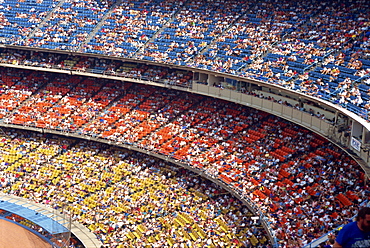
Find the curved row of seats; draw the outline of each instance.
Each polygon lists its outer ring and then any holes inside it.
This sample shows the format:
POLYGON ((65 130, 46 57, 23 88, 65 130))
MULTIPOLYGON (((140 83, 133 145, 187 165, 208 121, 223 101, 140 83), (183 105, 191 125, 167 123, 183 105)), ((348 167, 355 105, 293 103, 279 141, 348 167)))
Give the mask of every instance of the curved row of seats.
MULTIPOLYGON (((351 1, 323 1, 313 0, 300 3, 293 1, 276 2, 271 0, 257 1, 215 1, 207 4, 189 1, 173 1, 141 0, 117 3, 85 1, 75 2, 68 0, 54 2, 25 0, 27 1, 1 3, 0 17, 2 21, 0 28, 1 41, 7 44, 85 52, 122 57, 134 57, 140 59, 207 69, 257 79, 289 88, 339 104, 368 120, 369 98, 366 88, 370 82, 369 37, 369 3, 363 0, 351 1), (331 68, 336 71, 335 75, 328 75, 321 72, 331 68), (343 82, 348 83, 350 87, 343 87, 343 82)), ((98 73, 110 69, 106 66, 96 66, 91 69, 98 73)))
POLYGON ((6 130, 1 136, 1 146, 0 159, 2 167, 0 171, 1 188, 3 192, 23 197, 39 203, 47 204, 57 209, 62 208, 70 213, 73 220, 82 223, 102 241, 105 247, 181 247, 250 247, 269 243, 263 228, 252 220, 252 213, 236 199, 217 186, 182 169, 140 154, 92 142, 74 140, 56 136, 11 130, 6 130))
MULTIPOLYGON (((62 77, 47 73, 38 75, 45 80, 44 84, 31 80, 32 72, 12 69, 4 69, 3 77, 15 84, 8 89, 9 99, 18 87, 24 88, 29 97, 21 102, 15 99, 11 101, 13 109, 1 119, 7 123, 71 132, 136 146, 158 153, 188 164, 227 184, 240 194, 250 200, 267 217, 272 229, 281 243, 289 247, 301 247, 342 223, 355 212, 354 206, 368 198, 367 186, 364 182, 365 174, 355 161, 326 139, 298 126, 271 115, 230 102, 162 88, 66 75, 62 77), (22 110, 34 106, 32 110, 22 110), (306 219, 313 220, 307 224, 306 219)), ((81 167, 76 173, 92 174, 87 183, 75 190, 93 193, 97 190, 90 185, 105 187, 106 183, 98 183, 97 175, 81 167)), ((45 171, 52 175, 54 180, 62 171, 50 165, 45 171)))

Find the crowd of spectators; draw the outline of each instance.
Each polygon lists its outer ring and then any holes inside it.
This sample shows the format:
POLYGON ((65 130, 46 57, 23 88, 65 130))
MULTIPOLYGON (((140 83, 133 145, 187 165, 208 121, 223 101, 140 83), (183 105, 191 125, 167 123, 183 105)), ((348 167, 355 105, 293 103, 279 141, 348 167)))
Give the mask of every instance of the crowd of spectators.
POLYGON ((99 22, 109 10, 109 6, 108 2, 102 1, 96 1, 86 0, 82 1, 66 0, 61 2, 49 13, 42 26, 36 28, 28 38, 21 45, 45 48, 50 49, 65 50, 76 51, 86 40, 99 22))
POLYGON ((139 63, 129 62, 124 62, 115 60, 91 58, 71 55, 67 54, 51 54, 47 52, 34 52, 12 49, 0 49, 0 63, 11 64, 18 66, 24 66, 41 67, 47 69, 53 69, 100 74, 151 81, 157 83, 180 87, 189 88, 192 86, 193 73, 191 72, 179 69, 173 69, 156 65, 147 65, 139 63))
MULTIPOLYGON (((127 1, 119 3, 85 1, 79 2, 69 0, 50 4, 47 8, 44 0, 35 4, 28 1, 8 4, 0 3, 4 13, 0 15, 6 25, 22 29, 24 34, 18 31, 5 43, 9 44, 94 53, 119 57, 127 57, 193 67, 222 72, 272 83, 338 104, 367 119, 370 106, 368 92, 370 76, 369 43, 369 5, 365 0, 349 1, 312 1, 301 3, 290 1, 233 1, 199 2, 155 1, 127 1), (21 10, 18 15, 9 21, 17 8, 21 10)), ((27 59, 26 65, 38 64, 46 67, 55 66, 73 68, 82 71, 91 70, 95 73, 108 73, 117 75, 138 77, 142 76, 142 68, 120 74, 119 63, 108 61, 98 63, 87 58, 67 62, 59 55, 55 55, 50 59, 41 58, 42 62, 32 57, 27 59)), ((188 79, 175 83, 185 87, 191 86, 188 79)), ((19 57, 13 55, 12 63, 18 63, 19 57)), ((4 39, 10 36, 3 27, 4 39)), ((153 78, 160 78, 157 73, 153 78)))
MULTIPOLYGON (((165 155, 195 167, 231 186, 265 214, 281 245, 288 247, 301 247, 338 225, 355 212, 354 206, 367 198, 369 191, 363 182, 364 175, 355 162, 323 138, 275 117, 228 102, 145 86, 65 75, 61 76, 1 68, 0 103, 0 118, 7 123, 73 132, 137 146, 165 155)), ((369 4, 366 0, 350 1, 311 1, 303 3, 288 1, 251 1, 243 2, 230 0, 221 2, 131 1, 119 4, 85 1, 63 1, 52 3, 45 8, 46 1, 37 1, 36 7, 42 6, 43 10, 28 8, 30 0, 14 3, 0 2, 0 37, 4 43, 18 45, 106 54, 201 68, 269 82, 338 104, 367 119, 370 108, 369 4)), ((3 50, 0 56, 1 63, 88 72, 142 79, 191 88, 192 73, 161 67, 103 59, 57 54, 3 50)))
MULTIPOLYGON (((305 129, 271 115, 238 104, 183 92, 167 90, 152 86, 102 80, 66 75, 57 77, 53 74, 41 73, 36 74, 43 80, 32 80, 34 73, 7 68, 2 77, 25 90, 27 97, 21 102, 12 95, 13 89, 8 90, 8 99, 3 101, 9 103, 2 120, 6 123, 51 129, 70 132, 107 140, 120 144, 129 144, 152 152, 161 154, 198 169, 230 186, 247 200, 266 217, 270 226, 281 245, 288 247, 301 247, 336 227, 355 212, 354 206, 369 198, 369 191, 364 181, 366 176, 357 163, 329 141, 305 129)), ((90 178, 82 190, 89 191, 92 185, 103 187, 96 179, 90 178)), ((45 172, 57 175, 61 173, 48 167, 45 172)), ((81 162, 87 169, 77 168, 76 170, 89 170, 90 164, 81 162)), ((71 203, 83 201, 71 197, 71 203)), ((74 152, 65 155, 73 157, 74 152)), ((3 164, 6 172, 8 164, 3 164)), ((106 164, 103 160, 98 163, 106 164)))
MULTIPOLYGON (((92 73, 146 80, 167 85, 171 85, 188 88, 192 86, 193 78, 193 73, 177 69, 171 69, 160 66, 139 64, 130 62, 125 62, 107 59, 100 59, 67 55, 68 54, 52 54, 44 52, 33 52, 9 49, 3 49, 0 55, 0 62, 9 64, 42 67, 48 69, 57 69, 80 72, 92 73)), ((332 102, 340 104, 359 115, 367 119, 367 110, 370 106, 369 102, 369 91, 368 80, 370 69, 364 69, 362 61, 358 58, 364 54, 361 51, 361 47, 355 47, 348 59, 340 66, 341 72, 337 67, 333 67, 334 61, 343 59, 347 56, 341 53, 338 56, 330 55, 323 61, 323 70, 319 66, 310 74, 298 75, 298 81, 284 84, 285 87, 299 91, 309 95, 316 96, 332 102), (308 78, 311 74, 317 77, 313 85, 313 80, 308 78), (320 72, 319 77, 316 71, 320 72), (322 78, 327 75, 327 79, 322 78)), ((239 89, 244 93, 243 89, 239 89)))
MULTIPOLYGON (((246 66, 252 70, 257 74, 263 66, 258 64, 259 58, 272 49, 285 50, 288 54, 290 49, 283 46, 293 46, 287 39, 283 40, 282 36, 286 33, 292 30, 293 26, 298 26, 305 21, 310 16, 315 8, 313 4, 309 2, 305 2, 304 7, 300 3, 283 1, 279 2, 267 2, 256 2, 249 6, 243 16, 222 34, 218 36, 216 40, 202 56, 198 56, 194 61, 194 66, 206 66, 207 69, 226 72, 233 74, 241 74, 237 71, 246 66), (282 41, 284 42, 281 47, 275 45, 280 45, 282 41), (304 8, 304 13, 298 11, 304 8), (253 63, 253 65, 247 65, 253 63)), ((242 73, 246 75, 247 71, 242 73)))
POLYGON ((224 1, 194 1, 185 3, 183 8, 176 13, 160 34, 153 40, 148 42, 147 46, 136 56, 141 59, 152 60, 159 62, 184 65, 187 64, 207 46, 215 38, 225 30, 242 14, 246 7, 243 2, 232 0, 224 1))
POLYGON ((0 43, 14 44, 16 45, 23 44, 33 32, 36 27, 41 24, 48 14, 56 5, 59 1, 51 0, 43 0, 31 1, 28 0, 24 1, 0 1, 0 43))
POLYGON ((183 6, 183 2, 171 0, 163 1, 154 0, 150 1, 142 1, 123 1, 113 10, 111 15, 104 22, 104 23, 100 29, 94 36, 83 48, 84 52, 108 54, 109 55, 123 57, 133 57, 138 51, 143 49, 146 42, 150 40, 169 20, 176 11, 183 6))
POLYGON ((50 205, 55 208, 67 210, 71 215, 73 220, 83 223, 104 243, 103 247, 161 247, 249 247, 269 244, 266 234, 260 223, 252 219, 253 215, 244 204, 218 186, 182 168, 133 152, 93 142, 72 140, 50 135, 39 134, 6 129, 1 136, 2 149, 0 153, 1 169, 0 173, 1 187, 3 192, 27 198, 36 202, 50 205))
MULTIPOLYGON (((336 103, 343 103, 350 92, 343 92, 340 83, 348 77, 352 79, 351 84, 365 84, 369 73, 369 65, 362 65, 362 61, 368 59, 368 45, 366 45, 369 36, 367 15, 368 7, 361 2, 350 3, 320 2, 320 8, 316 8, 313 12, 307 11, 310 15, 306 16, 307 21, 300 25, 296 25, 289 33, 284 35, 282 41, 276 43, 268 49, 265 56, 259 57, 245 67, 245 76, 255 78, 272 83, 282 85, 287 88, 297 90, 310 95, 321 97, 336 103), (353 57, 357 57, 356 68, 352 62, 347 64, 353 57), (361 48, 353 51, 354 44, 360 44, 361 48), (343 68, 334 67, 334 62, 336 66, 342 63, 343 68), (326 76, 328 71, 335 75, 326 76), (352 11, 359 6, 359 11, 352 11), (329 61, 333 63, 326 68, 329 61), (339 58, 335 62, 333 58, 339 58)), ((360 93, 355 94, 351 94, 351 103, 363 107, 360 93)), ((362 95, 368 93, 363 91, 362 95)), ((297 20, 302 20, 302 16, 297 20)))

